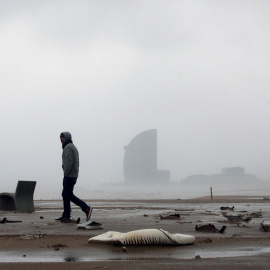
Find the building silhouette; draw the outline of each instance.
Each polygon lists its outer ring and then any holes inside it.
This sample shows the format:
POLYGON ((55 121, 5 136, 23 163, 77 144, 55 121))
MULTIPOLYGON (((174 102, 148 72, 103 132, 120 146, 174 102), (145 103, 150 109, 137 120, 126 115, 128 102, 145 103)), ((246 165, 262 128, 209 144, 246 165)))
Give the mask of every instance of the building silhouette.
POLYGON ((226 168, 222 168, 221 174, 203 175, 193 175, 189 176, 180 182, 186 186, 197 188, 195 187, 200 187, 203 185, 210 186, 229 187, 231 188, 236 186, 241 187, 239 186, 245 187, 249 185, 254 185, 259 182, 258 181, 257 177, 254 175, 245 173, 245 169, 242 167, 230 167, 226 168))
POLYGON ((154 183, 165 183, 170 181, 170 170, 157 170, 157 129, 151 129, 140 133, 132 139, 128 145, 124 147, 125 151, 124 162, 124 171, 125 181, 128 183, 138 183, 142 182, 147 184, 154 183))

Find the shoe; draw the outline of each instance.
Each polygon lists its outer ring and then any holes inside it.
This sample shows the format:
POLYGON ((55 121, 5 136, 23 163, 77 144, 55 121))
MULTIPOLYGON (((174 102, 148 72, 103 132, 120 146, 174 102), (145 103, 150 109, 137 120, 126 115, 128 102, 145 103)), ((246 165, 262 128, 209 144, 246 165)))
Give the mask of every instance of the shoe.
POLYGON ((63 216, 60 217, 55 219, 57 221, 61 221, 63 218, 63 216))
POLYGON ((71 219, 66 217, 62 217, 61 222, 62 223, 70 223, 71 221, 71 219))
POLYGON ((89 221, 90 218, 92 213, 93 207, 90 206, 90 208, 89 206, 86 212, 86 221, 89 221))

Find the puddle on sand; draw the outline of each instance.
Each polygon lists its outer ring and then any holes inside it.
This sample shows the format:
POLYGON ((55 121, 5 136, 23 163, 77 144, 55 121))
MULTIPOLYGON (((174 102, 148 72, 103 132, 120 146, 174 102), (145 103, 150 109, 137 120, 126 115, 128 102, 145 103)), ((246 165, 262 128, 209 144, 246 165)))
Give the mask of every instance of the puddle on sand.
POLYGON ((130 248, 131 252, 123 253, 122 254, 121 249, 117 249, 117 251, 103 250, 96 249, 95 251, 91 250, 61 250, 57 251, 51 250, 43 250, 38 252, 34 251, 20 251, 0 252, 0 262, 16 263, 17 262, 83 262, 94 261, 127 260, 151 260, 174 259, 193 259, 197 254, 204 258, 238 257, 247 256, 253 256, 266 254, 270 254, 270 247, 264 247, 260 248, 256 247, 252 247, 228 249, 224 249, 219 251, 215 250, 206 250, 174 248, 165 251, 161 248, 156 250, 150 250, 146 252, 145 248, 142 253, 138 247, 134 250, 130 248))
POLYGON ((228 250, 212 251, 202 250, 195 255, 201 255, 201 258, 214 258, 229 257, 233 257, 252 256, 267 254, 270 254, 270 247, 264 247, 260 248, 256 247, 257 248, 251 247, 246 247, 244 250, 239 248, 236 248, 228 250))

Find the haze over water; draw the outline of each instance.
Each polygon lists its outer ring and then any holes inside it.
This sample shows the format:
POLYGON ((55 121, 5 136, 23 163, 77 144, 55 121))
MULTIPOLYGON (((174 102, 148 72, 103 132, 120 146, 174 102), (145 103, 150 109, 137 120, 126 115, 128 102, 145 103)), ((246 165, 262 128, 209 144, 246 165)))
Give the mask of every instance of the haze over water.
MULTIPOLYGON (((144 1, 116 0, 64 1, 0 0, 0 105, 1 146, 0 161, 2 170, 0 190, 14 192, 18 180, 37 180, 35 198, 61 198, 62 182, 61 156, 62 152, 59 136, 62 131, 70 131, 80 154, 80 175, 75 189, 78 196, 87 198, 98 196, 104 191, 104 197, 127 196, 143 196, 140 192, 130 190, 104 189, 104 185, 124 182, 123 168, 124 148, 134 136, 143 131, 154 128, 158 130, 158 168, 171 170, 171 183, 179 183, 182 179, 195 174, 211 175, 220 173, 221 168, 239 166, 265 182, 270 182, 270 147, 269 143, 270 125, 269 58, 270 36, 270 3, 262 0, 197 1, 193 0, 171 1, 152 0, 144 1)), ((151 188, 147 196, 161 196, 184 197, 189 194, 185 189, 156 191, 151 188)), ((198 194, 209 195, 209 186, 202 185, 198 190, 198 194)), ((233 193, 239 187, 228 187, 233 193)), ((268 186, 262 191, 269 192, 268 186)))

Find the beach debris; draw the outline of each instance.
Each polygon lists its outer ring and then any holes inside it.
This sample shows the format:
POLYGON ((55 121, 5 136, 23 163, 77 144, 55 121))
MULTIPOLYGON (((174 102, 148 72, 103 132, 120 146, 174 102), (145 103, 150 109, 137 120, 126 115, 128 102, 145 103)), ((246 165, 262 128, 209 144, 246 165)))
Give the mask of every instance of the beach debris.
POLYGON ((265 232, 270 232, 270 225, 266 224, 264 224, 264 221, 260 223, 260 230, 261 230, 265 232))
POLYGON ((40 219, 43 219, 45 217, 41 216, 40 215, 40 219))
POLYGON ((11 223, 19 223, 23 221, 13 221, 6 219, 8 218, 2 218, 4 219, 0 219, 0 224, 11 223))
POLYGON ((180 214, 176 214, 166 215, 161 215, 160 213, 159 217, 160 215, 160 219, 164 219, 177 220, 181 219, 180 214))
POLYGON ((124 245, 122 248, 122 252, 125 253, 127 252, 127 249, 124 245))
POLYGON ((223 207, 220 207, 220 211, 221 210, 234 211, 234 206, 232 207, 227 206, 225 207, 221 206, 223 207))
POLYGON ((146 214, 144 214, 144 217, 148 217, 148 215, 146 214))
POLYGON ((124 246, 131 245, 170 245, 175 246, 192 244, 195 242, 195 238, 193 235, 179 234, 171 234, 165 230, 159 229, 143 229, 141 230, 137 230, 124 233, 112 231, 109 231, 103 234, 93 237, 89 238, 88 242, 90 243, 94 242, 105 243, 116 245, 120 245, 124 246))
POLYGON ((229 216, 228 215, 228 212, 221 212, 221 214, 225 217, 229 216))
POLYGON ((260 212, 255 212, 253 213, 247 214, 246 216, 250 218, 262 218, 262 213, 260 212))
POLYGON ((214 225, 210 223, 205 225, 200 226, 196 225, 195 228, 196 231, 204 232, 217 233, 223 233, 226 228, 225 224, 219 231, 214 225))
POLYGON ((181 213, 181 216, 190 216, 192 214, 188 213, 181 213))
POLYGON ((250 217, 246 216, 239 215, 235 216, 231 215, 226 215, 228 216, 225 216, 231 224, 232 223, 247 222, 248 222, 252 219, 250 217))
POLYGON ((77 229, 95 230, 98 230, 103 229, 103 225, 100 223, 93 221, 90 221, 80 224, 77 225, 77 229))
POLYGON ((243 224, 241 227, 240 224, 237 224, 237 226, 244 228, 251 228, 251 226, 247 226, 246 224, 243 224))
POLYGON ((20 239, 23 240, 31 240, 38 239, 44 236, 42 235, 44 234, 33 234, 29 235, 26 235, 20 236, 20 239))
POLYGON ((202 259, 200 255, 196 255, 194 259, 202 259))
POLYGON ((52 248, 54 248, 54 250, 59 250, 61 248, 67 247, 67 245, 59 243, 57 244, 51 245, 52 248))
POLYGON ((214 213, 210 211, 207 210, 204 212, 200 214, 208 215, 212 215, 219 216, 219 213, 214 213))

